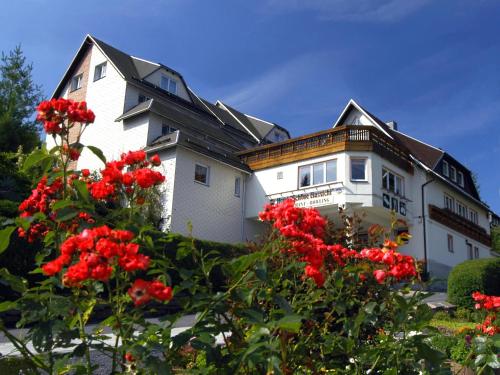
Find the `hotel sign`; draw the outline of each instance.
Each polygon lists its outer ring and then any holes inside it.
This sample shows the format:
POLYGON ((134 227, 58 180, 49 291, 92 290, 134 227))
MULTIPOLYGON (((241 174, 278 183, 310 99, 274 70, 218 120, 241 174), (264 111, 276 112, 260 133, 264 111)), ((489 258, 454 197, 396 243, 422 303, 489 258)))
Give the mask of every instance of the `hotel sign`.
POLYGON ((334 192, 338 193, 342 192, 342 188, 334 188, 320 191, 308 192, 294 194, 272 199, 270 199, 270 203, 274 204, 279 203, 287 199, 291 198, 295 200, 295 207, 316 207, 332 205, 334 204, 334 192))

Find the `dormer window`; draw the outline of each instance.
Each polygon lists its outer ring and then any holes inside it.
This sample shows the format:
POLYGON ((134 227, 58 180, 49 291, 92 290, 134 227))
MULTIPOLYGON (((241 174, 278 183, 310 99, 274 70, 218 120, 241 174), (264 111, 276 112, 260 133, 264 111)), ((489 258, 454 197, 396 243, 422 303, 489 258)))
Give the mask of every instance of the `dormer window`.
POLYGON ((447 161, 443 161, 442 167, 442 171, 444 176, 449 177, 449 165, 447 161))
POLYGON ((96 65, 94 73, 94 81, 96 81, 105 77, 106 75, 106 73, 107 63, 105 62, 98 65, 96 65))
POLYGON ((82 73, 73 77, 71 81, 71 91, 74 91, 79 89, 82 87, 83 77, 83 73, 82 73))
POLYGON ((456 182, 456 168, 453 166, 451 166, 450 169, 450 179, 454 182, 456 182))
POLYGON ((459 171, 457 174, 457 183, 462 187, 464 187, 464 177, 463 173, 459 171))
POLYGON ((162 74, 160 82, 160 86, 162 89, 167 91, 173 94, 177 94, 177 82, 173 79, 163 75, 162 74))

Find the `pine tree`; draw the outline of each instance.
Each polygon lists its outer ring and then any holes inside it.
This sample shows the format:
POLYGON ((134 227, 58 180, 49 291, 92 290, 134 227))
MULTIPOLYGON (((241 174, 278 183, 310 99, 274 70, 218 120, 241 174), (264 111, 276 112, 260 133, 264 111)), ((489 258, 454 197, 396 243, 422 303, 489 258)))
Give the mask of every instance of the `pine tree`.
POLYGON ((40 143, 39 130, 34 118, 34 114, 36 106, 42 99, 42 94, 41 87, 33 82, 32 74, 33 64, 28 64, 20 46, 18 46, 8 54, 2 53, 0 61, 0 151, 5 152, 15 152, 21 146, 25 152, 29 152, 40 143))

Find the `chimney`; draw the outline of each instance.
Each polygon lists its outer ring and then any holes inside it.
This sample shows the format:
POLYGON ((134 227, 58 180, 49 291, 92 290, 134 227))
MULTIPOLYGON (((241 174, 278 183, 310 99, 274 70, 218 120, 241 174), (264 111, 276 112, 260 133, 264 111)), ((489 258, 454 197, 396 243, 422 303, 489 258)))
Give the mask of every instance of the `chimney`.
POLYGON ((397 122, 395 121, 389 121, 385 123, 393 130, 398 130, 397 122))

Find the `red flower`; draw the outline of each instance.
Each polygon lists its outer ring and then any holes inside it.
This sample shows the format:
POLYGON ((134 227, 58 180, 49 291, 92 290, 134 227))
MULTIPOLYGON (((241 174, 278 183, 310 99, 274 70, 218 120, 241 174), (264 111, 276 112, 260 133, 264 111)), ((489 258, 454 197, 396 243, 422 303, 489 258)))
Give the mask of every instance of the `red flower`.
POLYGON ((129 296, 131 297, 136 307, 140 306, 148 302, 152 299, 155 299, 161 301, 169 301, 172 297, 172 288, 165 285, 157 280, 152 282, 141 279, 136 279, 128 291, 129 296))
POLYGON ((374 276, 376 280, 379 284, 382 284, 385 280, 387 276, 386 272, 382 270, 375 270, 373 273, 374 276))
POLYGON ((151 300, 151 296, 148 290, 149 286, 149 282, 142 279, 136 279, 128 291, 129 296, 131 297, 136 307, 143 305, 151 300))
POLYGON ((159 156, 160 155, 156 154, 154 155, 149 159, 151 163, 153 166, 157 166, 161 165, 161 161, 159 156))
POLYGON ((66 285, 75 286, 88 279, 100 281, 107 281, 117 266, 128 272, 147 269, 149 265, 149 257, 139 253, 139 245, 130 242, 134 237, 133 233, 125 230, 113 230, 106 226, 102 226, 91 229, 85 229, 82 233, 68 238, 61 246, 61 255, 53 261, 45 264, 42 268, 46 275, 53 275, 61 271, 63 267, 69 265, 68 271, 62 276, 66 285), (73 258, 78 258, 77 262, 71 265, 73 258))

